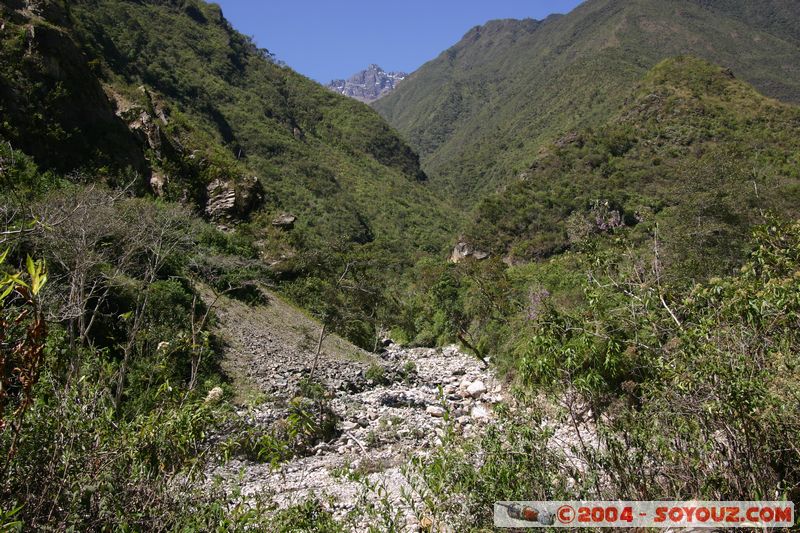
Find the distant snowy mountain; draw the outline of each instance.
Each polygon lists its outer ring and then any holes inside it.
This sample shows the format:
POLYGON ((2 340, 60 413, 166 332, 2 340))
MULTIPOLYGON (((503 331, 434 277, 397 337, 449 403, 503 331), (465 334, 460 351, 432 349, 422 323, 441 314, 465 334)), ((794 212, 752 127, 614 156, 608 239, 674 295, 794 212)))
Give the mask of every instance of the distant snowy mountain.
POLYGON ((373 64, 366 69, 360 72, 347 79, 334 80, 327 85, 328 88, 339 93, 367 103, 374 101, 392 91, 408 74, 403 72, 385 72, 379 65, 373 64))

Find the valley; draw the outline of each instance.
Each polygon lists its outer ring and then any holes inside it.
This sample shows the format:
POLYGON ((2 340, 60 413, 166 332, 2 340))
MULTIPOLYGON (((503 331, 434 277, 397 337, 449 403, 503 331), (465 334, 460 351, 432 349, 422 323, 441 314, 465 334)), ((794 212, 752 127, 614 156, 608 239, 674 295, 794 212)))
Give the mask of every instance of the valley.
MULTIPOLYGON (((0 531, 73 531, 480 532, 493 530, 497 501, 800 501, 800 3, 790 0, 586 0, 568 12, 533 18, 500 18, 492 4, 453 6, 492 14, 413 72, 388 72, 366 59, 367 70, 325 86, 296 71, 272 50, 288 42, 319 65, 331 60, 312 43, 339 44, 356 34, 359 53, 372 54, 378 38, 424 40, 426 26, 443 32, 457 21, 394 16, 344 5, 321 26, 287 18, 285 31, 247 36, 224 16, 235 0, 6 0, 0 4, 0 531)), ((272 4, 245 12, 266 27, 292 10, 272 4)))

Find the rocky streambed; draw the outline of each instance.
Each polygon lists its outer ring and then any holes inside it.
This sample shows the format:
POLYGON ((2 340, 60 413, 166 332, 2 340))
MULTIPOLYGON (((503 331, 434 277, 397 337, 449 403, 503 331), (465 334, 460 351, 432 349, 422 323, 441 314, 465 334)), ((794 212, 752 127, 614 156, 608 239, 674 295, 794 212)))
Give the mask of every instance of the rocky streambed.
MULTIPOLYGON (((441 349, 407 348, 390 344, 380 356, 382 366, 388 369, 388 379, 372 381, 361 376, 358 384, 343 384, 330 400, 330 406, 339 418, 338 436, 330 441, 318 443, 311 451, 312 455, 291 460, 276 466, 236 459, 209 472, 212 477, 221 478, 225 484, 237 483, 245 496, 261 495, 281 507, 299 504, 312 497, 325 502, 337 517, 342 517, 355 507, 365 486, 381 487, 381 493, 400 509, 406 506, 401 494, 409 489, 403 468, 413 456, 426 453, 439 443, 447 423, 466 436, 477 433, 493 417, 493 406, 504 399, 501 384, 477 359, 452 346, 441 349), (356 471, 359 476, 347 475, 356 471)), ((258 423, 266 424, 275 419, 278 408, 266 403, 253 411, 239 413, 258 423)), ((415 521, 409 509, 405 508, 410 527, 415 521)))

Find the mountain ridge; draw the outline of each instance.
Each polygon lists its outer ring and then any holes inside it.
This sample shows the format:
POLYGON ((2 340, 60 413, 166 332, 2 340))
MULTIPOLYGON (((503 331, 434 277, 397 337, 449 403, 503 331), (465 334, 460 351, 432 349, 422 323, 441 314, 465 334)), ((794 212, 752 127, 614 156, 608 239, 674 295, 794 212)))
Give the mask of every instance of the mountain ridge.
POLYGON ((747 9, 730 2, 588 0, 568 14, 540 21, 493 23, 471 29, 458 43, 413 73, 395 92, 372 104, 418 151, 433 186, 470 207, 482 195, 500 188, 530 164, 542 143, 574 128, 605 120, 621 102, 622 94, 652 66, 669 57, 688 53, 731 68, 768 95, 800 103, 800 37, 792 20, 800 11, 797 4, 771 0, 774 16, 761 14, 751 24, 749 14, 756 11, 756 3, 746 3, 747 9), (775 27, 774 34, 764 30, 775 27))

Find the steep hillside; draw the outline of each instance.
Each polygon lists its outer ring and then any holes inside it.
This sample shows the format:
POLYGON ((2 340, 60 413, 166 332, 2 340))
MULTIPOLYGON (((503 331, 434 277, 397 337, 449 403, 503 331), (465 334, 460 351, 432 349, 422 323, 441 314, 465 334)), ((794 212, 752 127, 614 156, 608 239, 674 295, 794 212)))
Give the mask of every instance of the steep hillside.
POLYGON ((730 68, 767 95, 791 102, 800 102, 800 34, 797 23, 800 18, 800 3, 781 0, 763 2, 712 0, 589 0, 567 15, 550 17, 544 21, 524 20, 493 21, 469 31, 460 42, 409 76, 397 90, 373 105, 422 155, 423 166, 436 188, 457 195, 462 202, 469 204, 513 179, 535 159, 540 145, 565 131, 604 120, 621 104, 631 85, 660 60, 688 53, 730 68))
POLYGON ((286 211, 297 217, 295 226, 310 236, 364 242, 405 234, 418 249, 436 249, 448 227, 444 206, 429 191, 415 154, 376 113, 363 104, 333 93, 273 61, 270 54, 233 29, 216 6, 197 1, 150 0, 142 2, 98 0, 13 2, 2 5, 0 89, 3 118, 0 134, 16 148, 33 155, 40 167, 68 173, 80 169, 91 175, 97 170, 120 183, 129 169, 139 174, 138 187, 171 200, 190 199, 209 217, 221 221, 254 218, 267 228, 275 216, 286 211))
POLYGON ((466 237, 473 247, 521 261, 541 258, 571 247, 578 247, 593 234, 612 233, 617 227, 661 224, 660 234, 670 258, 692 274, 712 273, 741 258, 745 229, 769 211, 796 217, 800 198, 800 108, 764 97, 726 70, 688 56, 665 61, 650 71, 621 109, 601 127, 573 132, 545 147, 533 165, 508 187, 481 202, 466 237))

